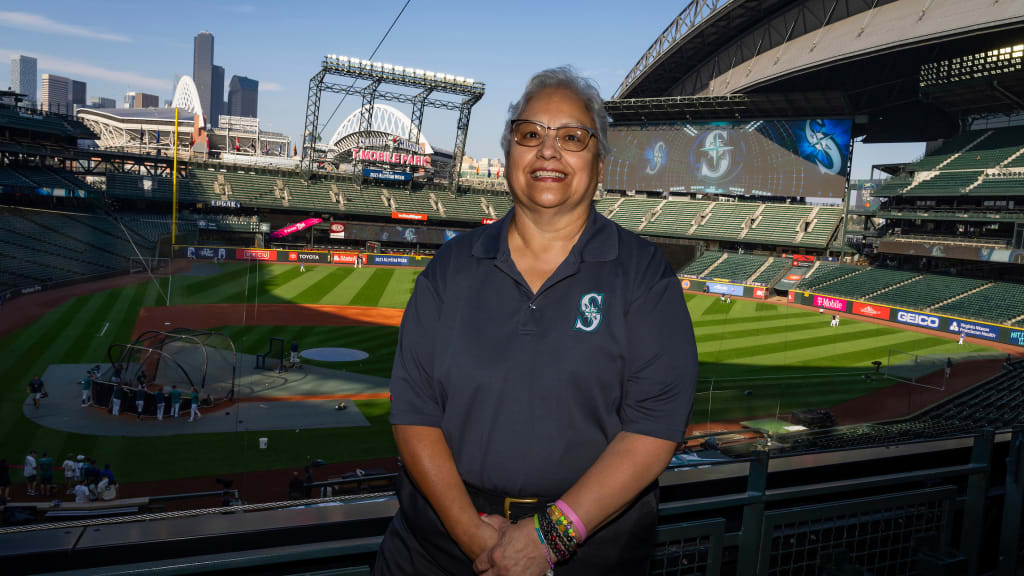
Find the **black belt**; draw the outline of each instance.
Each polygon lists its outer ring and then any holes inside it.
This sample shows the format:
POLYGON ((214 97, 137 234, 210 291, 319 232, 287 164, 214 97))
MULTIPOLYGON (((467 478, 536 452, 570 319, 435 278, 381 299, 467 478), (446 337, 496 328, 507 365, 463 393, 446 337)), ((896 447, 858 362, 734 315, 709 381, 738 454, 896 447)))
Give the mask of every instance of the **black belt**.
POLYGON ((526 497, 513 497, 499 494, 466 484, 466 489, 477 510, 489 514, 501 514, 507 519, 514 522, 544 512, 547 506, 555 502, 558 498, 526 497))

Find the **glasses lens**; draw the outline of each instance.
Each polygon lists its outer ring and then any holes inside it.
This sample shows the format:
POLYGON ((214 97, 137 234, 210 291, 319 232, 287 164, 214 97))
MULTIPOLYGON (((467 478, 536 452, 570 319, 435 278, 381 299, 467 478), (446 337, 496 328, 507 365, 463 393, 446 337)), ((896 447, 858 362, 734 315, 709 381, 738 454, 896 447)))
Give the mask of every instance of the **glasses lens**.
POLYGON ((590 133, 583 129, 576 127, 567 126, 558 128, 556 133, 560 146, 567 151, 579 152, 586 148, 590 138, 590 133))
POLYGON ((513 132, 516 142, 522 146, 531 147, 539 146, 542 142, 546 131, 544 127, 534 122, 526 121, 519 121, 513 124, 513 132))

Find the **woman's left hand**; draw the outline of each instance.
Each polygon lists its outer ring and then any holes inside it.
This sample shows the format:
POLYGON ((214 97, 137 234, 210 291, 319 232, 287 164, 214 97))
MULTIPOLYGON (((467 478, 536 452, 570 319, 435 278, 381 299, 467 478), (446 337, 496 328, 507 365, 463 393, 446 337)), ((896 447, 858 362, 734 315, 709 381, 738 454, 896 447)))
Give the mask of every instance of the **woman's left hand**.
POLYGON ((531 519, 527 518, 516 524, 507 525, 500 532, 498 542, 491 550, 477 558, 474 564, 474 571, 485 576, 539 576, 545 574, 549 567, 547 560, 547 550, 538 537, 531 519))

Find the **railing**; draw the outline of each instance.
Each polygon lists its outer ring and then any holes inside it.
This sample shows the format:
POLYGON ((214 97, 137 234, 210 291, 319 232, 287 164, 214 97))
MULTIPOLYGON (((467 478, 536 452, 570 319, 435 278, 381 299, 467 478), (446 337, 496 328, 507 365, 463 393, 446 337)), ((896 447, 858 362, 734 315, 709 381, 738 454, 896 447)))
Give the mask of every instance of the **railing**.
MULTIPOLYGON (((649 561, 649 574, 728 573, 740 576, 797 572, 906 573, 928 566, 932 574, 990 572, 1007 576, 1015 570, 1021 526, 1020 507, 1024 500, 1024 427, 1007 434, 988 430, 972 436, 874 448, 769 458, 767 451, 755 451, 743 459, 707 460, 663 473, 657 545, 649 561), (996 459, 1006 459, 1005 478, 992 476, 996 459), (707 495, 708 486, 717 486, 715 494, 707 495), (998 542, 999 558, 992 554, 998 542)), ((311 572, 328 568, 339 574, 368 574, 385 528, 398 505, 391 493, 214 509, 210 511, 153 515, 120 528, 109 519, 95 521, 99 532, 79 522, 58 531, 47 525, 23 528, 34 532, 0 537, 0 560, 14 573, 73 570, 67 574, 196 574, 259 567, 261 573, 311 572), (188 542, 188 546, 165 546, 167 538, 188 542)))

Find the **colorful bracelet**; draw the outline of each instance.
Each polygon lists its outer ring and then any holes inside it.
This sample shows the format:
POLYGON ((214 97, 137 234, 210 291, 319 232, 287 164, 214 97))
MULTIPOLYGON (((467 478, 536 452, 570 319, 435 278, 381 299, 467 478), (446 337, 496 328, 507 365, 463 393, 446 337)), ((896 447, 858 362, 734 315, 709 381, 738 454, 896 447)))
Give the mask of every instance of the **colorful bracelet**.
POLYGON ((574 549, 577 547, 580 540, 577 532, 573 524, 565 515, 559 507, 552 505, 547 508, 548 514, 558 528, 560 534, 570 540, 571 548, 574 549))
POLYGON ((573 525, 578 534, 579 534, 578 543, 581 543, 587 539, 587 531, 585 526, 571 507, 563 500, 559 499, 555 504, 565 515, 573 525))
POLYGON ((538 515, 538 524, 546 543, 558 562, 568 559, 575 552, 577 545, 574 532, 565 526, 559 526, 554 518, 565 517, 552 506, 547 509, 547 514, 538 515))
POLYGON ((534 526, 541 543, 544 546, 546 559, 549 566, 548 576, 553 576, 554 564, 551 556, 551 552, 540 527, 539 517, 536 513, 534 516, 534 526))

